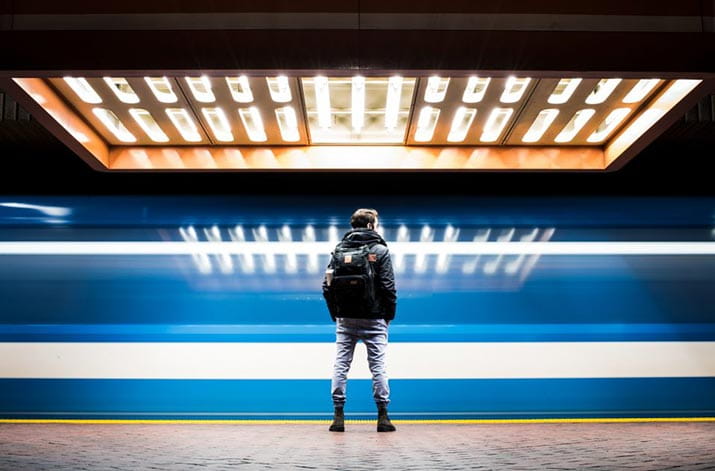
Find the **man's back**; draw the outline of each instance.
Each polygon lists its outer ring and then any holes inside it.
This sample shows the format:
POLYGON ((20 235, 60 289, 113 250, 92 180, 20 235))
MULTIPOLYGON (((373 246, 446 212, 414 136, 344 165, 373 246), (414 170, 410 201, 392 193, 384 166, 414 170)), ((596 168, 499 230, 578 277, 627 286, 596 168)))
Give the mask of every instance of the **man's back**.
MULTIPOLYGON (((323 293, 333 320, 338 317, 392 320, 395 316, 396 298, 396 291, 390 254, 385 241, 377 232, 366 228, 356 228, 347 232, 339 246, 346 244, 357 247, 363 245, 368 247, 367 257, 374 277, 372 281, 375 295, 371 305, 363 309, 362 306, 346 305, 335 292, 335 286, 330 286, 327 277, 323 282, 323 293)), ((327 270, 336 270, 336 262, 333 258, 327 270)))

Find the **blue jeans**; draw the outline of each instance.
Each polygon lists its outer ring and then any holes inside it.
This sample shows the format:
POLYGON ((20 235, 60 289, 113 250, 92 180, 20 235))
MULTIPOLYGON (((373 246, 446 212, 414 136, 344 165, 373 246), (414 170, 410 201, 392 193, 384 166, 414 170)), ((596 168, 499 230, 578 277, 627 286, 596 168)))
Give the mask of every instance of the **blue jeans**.
POLYGON ((385 359, 388 340, 388 328, 387 321, 383 319, 365 319, 337 318, 336 327, 336 339, 337 353, 331 385, 332 400, 335 406, 343 406, 346 400, 347 377, 353 357, 354 350, 358 340, 362 340, 366 346, 369 367, 372 374, 373 396, 377 405, 387 405, 389 401, 389 389, 385 366, 385 359))

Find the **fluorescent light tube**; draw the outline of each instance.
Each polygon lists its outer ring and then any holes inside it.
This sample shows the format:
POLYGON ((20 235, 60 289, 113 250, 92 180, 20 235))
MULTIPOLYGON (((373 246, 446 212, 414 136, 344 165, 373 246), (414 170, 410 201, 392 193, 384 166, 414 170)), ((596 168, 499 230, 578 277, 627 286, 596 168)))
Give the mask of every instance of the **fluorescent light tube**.
POLYGON ((494 108, 487 119, 483 132, 480 138, 481 142, 494 142, 498 140, 513 112, 513 108, 494 108))
POLYGON ((213 108, 202 108, 202 113, 209 125, 216 139, 222 142, 230 142, 234 140, 234 137, 232 133, 230 124, 223 109, 217 107, 213 108))
POLYGON ((168 142, 169 138, 163 131, 154 119, 150 112, 144 109, 136 108, 132 108, 128 111, 135 121, 150 138, 153 142, 168 142))
POLYGON ((455 113, 447 139, 450 142, 463 142, 465 139, 469 129, 478 111, 474 108, 459 107, 455 113))
POLYGON ((285 76, 278 76, 276 77, 267 77, 266 79, 271 97, 274 102, 283 103, 291 102, 292 97, 288 78, 285 76))
POLYGON ((85 78, 64 77, 64 80, 77 95, 80 99, 86 103, 93 104, 103 103, 101 98, 87 81, 85 78))
POLYGON ((253 106, 252 107, 239 109, 239 114, 244 126, 250 140, 256 142, 263 142, 267 140, 267 138, 260 113, 257 107, 253 106))
POLYGON ((104 77, 105 82, 122 103, 131 104, 139 103, 140 100, 138 96, 125 78, 104 77))
POLYGON ((93 108, 92 112, 113 135, 122 142, 129 143, 136 142, 136 138, 124 125, 119 119, 113 111, 102 108, 93 108))
POLYGON ((252 102, 254 98, 250 86, 248 79, 245 75, 235 77, 227 77, 225 79, 233 99, 239 103, 248 103, 252 102))
POLYGON ((191 142, 198 142, 202 140, 201 136, 196 125, 187 111, 182 108, 166 108, 166 113, 175 127, 186 141, 191 142))

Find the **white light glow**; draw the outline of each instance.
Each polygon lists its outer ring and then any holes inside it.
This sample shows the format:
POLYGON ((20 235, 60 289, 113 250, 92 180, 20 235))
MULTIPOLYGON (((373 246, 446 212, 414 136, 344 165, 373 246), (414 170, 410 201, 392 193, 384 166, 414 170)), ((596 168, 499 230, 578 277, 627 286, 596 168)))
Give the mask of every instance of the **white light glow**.
MULTIPOLYGON (((462 272, 465 274, 474 274, 478 265, 481 255, 480 253, 474 257, 474 259, 465 263, 462 268, 462 272)), ((473 243, 483 243, 489 240, 489 238, 491 231, 491 227, 486 229, 480 229, 473 239, 473 243)))
MULTIPOLYGON (((268 242, 269 238, 267 229, 264 224, 255 229, 251 229, 255 243, 270 244, 274 244, 277 242, 268 242)), ((262 253, 264 271, 267 273, 276 273, 276 253, 262 253)), ((292 243, 278 242, 280 244, 292 245, 292 243)), ((284 254, 285 252, 280 253, 284 254)))
MULTIPOLYGON (((253 273, 255 270, 255 263, 253 255, 242 251, 239 255, 239 259, 242 270, 246 273, 253 273)), ((237 225, 233 228, 229 229, 229 236, 233 242, 239 242, 235 245, 239 247, 244 247, 246 242, 245 233, 242 225, 237 225)))
POLYGON ((264 125, 259 111, 257 107, 253 106, 252 107, 239 109, 239 114, 244 126, 250 140, 256 142, 263 142, 267 140, 264 125))
POLYGON ((299 135, 297 116, 295 110, 292 106, 287 106, 275 109, 276 118, 278 122, 281 135, 283 140, 287 142, 297 142, 300 138, 300 133, 299 135))
POLYGON ((527 132, 522 139, 522 142, 532 143, 540 140, 545 132, 553 122, 559 113, 559 109, 545 109, 540 111, 527 132))
POLYGON ((201 136, 196 125, 187 110, 180 108, 166 108, 166 113, 174 126, 185 140, 189 142, 198 142, 202 140, 201 136))
POLYGON ((248 79, 245 75, 242 75, 237 77, 226 77, 226 82, 234 101, 240 103, 248 103, 252 102, 254 98, 250 86, 248 79))
POLYGON ((145 77, 145 80, 150 89, 158 101, 162 103, 176 103, 178 99, 172 88, 171 83, 167 77, 145 77))
MULTIPOLYGON (((286 259, 285 273, 296 273, 298 268, 297 255, 294 253, 288 253, 285 255, 286 259)), ((284 224, 278 232, 278 240, 281 242, 285 242, 289 243, 292 242, 292 232, 290 226, 284 224)))
MULTIPOLYGON (((488 275, 494 275, 504 256, 504 254, 499 254, 491 260, 484 263, 483 272, 488 275)), ((507 243, 511 240, 515 233, 515 228, 511 228, 509 229, 503 230, 497 238, 497 243, 507 243)))
POLYGON ((531 80, 530 78, 525 78, 509 77, 506 82, 505 88, 499 100, 503 103, 514 103, 520 100, 525 92, 531 80))
POLYGON ((426 106, 421 109, 418 119, 415 135, 415 141, 420 142, 426 142, 432 139, 440 112, 439 108, 434 108, 430 106, 426 106))
POLYGON ((483 142, 494 142, 498 140, 509 120, 513 112, 513 108, 494 108, 490 114, 484 127, 483 133, 479 139, 483 142))
MULTIPOLYGON (((450 255, 446 254, 440 254, 437 256, 436 269, 437 274, 445 274, 448 270, 450 259, 450 255)), ((452 225, 448 225, 445 230, 443 238, 443 242, 454 242, 458 240, 460 230, 458 228, 454 228, 452 225)))
POLYGON ((135 121, 149 137, 152 141, 161 143, 170 141, 168 137, 161 128, 148 110, 137 108, 132 108, 128 111, 135 121))
POLYGON ((288 76, 278 76, 276 77, 267 77, 266 79, 272 101, 279 103, 286 103, 291 101, 292 97, 288 76))
POLYGON ((591 105, 603 103, 612 93, 622 80, 619 78, 615 78, 611 79, 600 79, 592 91, 585 100, 586 104, 591 104, 591 105))
POLYGON ((617 108, 612 111, 599 125, 597 129, 588 137, 587 141, 591 143, 595 143, 603 141, 608 137, 630 112, 630 108, 617 108))
POLYGON ((443 101, 445 97, 450 79, 437 76, 433 76, 428 79, 424 97, 424 101, 428 103, 438 103, 443 101))
POLYGON ((315 93, 319 127, 326 129, 331 127, 332 123, 331 109, 329 87, 328 81, 327 77, 321 76, 316 76, 313 81, 315 93))
MULTIPOLYGON (((206 275, 212 273, 212 265, 207 253, 198 251, 189 252, 199 272, 206 275)), ((195 244, 200 243, 195 229, 192 225, 187 228, 180 227, 179 232, 182 238, 189 244, 195 244)))
MULTIPOLYGON (((231 254, 221 253, 216 255, 218 259, 219 270, 224 274, 232 274, 234 271, 234 266, 231 254)), ((222 242, 222 238, 220 230, 215 224, 213 227, 203 229, 206 239, 210 242, 222 242)))
POLYGON ((136 142, 136 138, 124 125, 119 119, 113 111, 101 108, 93 108, 92 112, 113 135, 122 142, 129 143, 136 142))
POLYGON ((579 84, 581 83, 582 79, 578 78, 572 78, 570 79, 562 79, 558 82, 548 100, 548 103, 553 104, 562 104, 567 102, 575 91, 579 84))
POLYGON ((622 103, 636 103, 642 101, 653 89, 660 81, 660 79, 642 79, 644 80, 639 80, 624 98, 622 103))
POLYGON ((481 78, 473 76, 469 78, 463 94, 462 101, 466 103, 476 103, 481 102, 485 94, 491 79, 489 78, 481 78))
MULTIPOLYGON (((405 225, 401 224, 398 229, 397 236, 397 242, 401 243, 405 243, 410 241, 410 235, 409 231, 405 225)), ((396 273, 402 273, 405 268, 405 258, 404 254, 393 254, 394 265, 396 273)))
POLYGON ((464 141, 476 115, 477 111, 475 108, 468 108, 459 106, 455 113, 447 139, 450 142, 462 142, 464 141))
MULTIPOLYGON (((318 254, 309 254, 307 258, 307 269, 308 273, 316 273, 319 271, 318 260, 318 254)), ((314 243, 316 240, 316 234, 315 230, 313 226, 309 224, 306 227, 303 232, 302 240, 305 242, 314 243)))
MULTIPOLYGON (((0 241, 0 255, 176 255, 197 253, 214 254, 223 253, 265 255, 278 255, 287 253, 324 255, 334 249, 335 241, 323 242, 296 242, 287 243, 259 240, 242 244, 227 242, 106 241, 0 241)), ((617 242, 415 242, 390 242, 390 251, 395 254, 426 255, 487 255, 509 254, 574 255, 715 255, 715 242, 682 242, 621 241, 617 242)))
POLYGON ((88 82, 85 78, 64 77, 64 80, 81 100, 90 104, 97 104, 102 103, 102 99, 88 82))
POLYGON ((554 142, 563 143, 572 141, 579 132, 591 118, 595 113, 595 109, 583 109, 576 112, 568 123, 556 137, 554 142))
POLYGON ((140 100, 138 96, 125 78, 107 77, 103 77, 104 81, 122 103, 131 104, 139 103, 140 100))
POLYGON ((354 132, 358 132, 364 127, 365 113, 365 78, 361 76, 356 76, 352 78, 351 88, 352 106, 351 114, 352 116, 352 127, 354 132))
MULTIPOLYGON (((513 275, 517 273, 524 262, 527 254, 519 254, 511 261, 505 264, 504 270, 506 274, 513 275)), ((533 230, 526 234, 520 236, 519 240, 522 242, 530 242, 536 239, 539 232, 538 228, 534 228, 533 230)))
POLYGON ((189 87, 194 98, 201 103, 211 103, 215 102, 215 96, 212 90, 210 78, 206 76, 199 77, 186 77, 185 80, 189 87))
POLYGON ((386 101, 385 116, 385 128, 389 130, 394 130, 397 126, 398 122, 403 80, 401 76, 394 76, 389 78, 386 101))
MULTIPOLYGON (((427 257, 429 254, 425 252, 416 254, 415 260, 415 264, 414 268, 416 273, 425 273, 427 269, 427 257)), ((434 236, 434 230, 428 225, 423 225, 420 235, 420 244, 431 244, 433 240, 434 236)))
POLYGON ((231 131, 231 126, 223 109, 217 107, 215 108, 202 108, 202 113, 209 125, 216 139, 222 142, 230 142, 234 140, 234 137, 231 131))

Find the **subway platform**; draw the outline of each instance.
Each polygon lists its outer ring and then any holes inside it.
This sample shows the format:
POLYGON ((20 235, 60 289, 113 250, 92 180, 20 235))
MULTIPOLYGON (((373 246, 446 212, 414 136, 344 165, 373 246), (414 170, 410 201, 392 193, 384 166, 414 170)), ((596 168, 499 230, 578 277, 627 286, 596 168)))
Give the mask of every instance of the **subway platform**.
POLYGON ((460 469, 569 470, 577 469, 696 470, 715 469, 715 421, 702 421, 643 423, 634 422, 610 423, 515 423, 441 424, 397 423, 397 433, 376 433, 373 421, 350 421, 344 434, 327 432, 327 422, 305 424, 179 423, 0 423, 0 470, 91 470, 284 469, 321 469, 354 470, 396 469, 405 470, 460 469))

